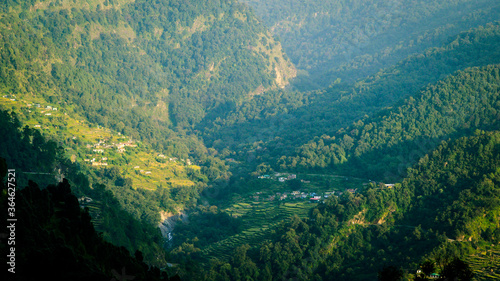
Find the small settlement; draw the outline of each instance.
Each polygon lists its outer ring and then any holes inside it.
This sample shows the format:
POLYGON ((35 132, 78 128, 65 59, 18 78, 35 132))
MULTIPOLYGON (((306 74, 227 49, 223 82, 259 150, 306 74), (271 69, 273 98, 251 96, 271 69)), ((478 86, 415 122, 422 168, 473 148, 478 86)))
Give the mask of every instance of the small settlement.
MULTIPOLYGON (((280 201, 287 200, 285 201, 298 200, 308 200, 312 203, 321 203, 328 198, 332 196, 340 197, 343 193, 342 191, 335 191, 335 190, 323 192, 314 192, 306 190, 295 190, 290 192, 287 191, 283 192, 276 192, 271 194, 259 192, 254 193, 251 197, 254 201, 272 201, 276 200, 280 201)), ((282 183, 292 180, 297 180, 297 175, 288 173, 276 173, 272 175, 261 175, 257 177, 260 179, 274 180, 282 183)), ((346 192, 356 193, 358 189, 345 189, 346 192)), ((301 179, 299 182, 309 184, 310 181, 301 179)))

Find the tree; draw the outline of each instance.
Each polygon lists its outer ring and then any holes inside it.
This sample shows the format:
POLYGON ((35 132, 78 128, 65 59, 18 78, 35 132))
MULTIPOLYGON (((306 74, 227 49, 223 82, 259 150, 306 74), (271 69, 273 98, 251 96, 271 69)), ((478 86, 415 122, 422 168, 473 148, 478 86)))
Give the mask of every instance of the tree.
POLYGON ((435 266, 434 262, 430 261, 425 261, 421 266, 422 272, 427 276, 431 275, 435 270, 435 266))
POLYGON ((378 280, 381 281, 397 281, 401 280, 403 276, 403 272, 402 270, 397 268, 394 266, 387 266, 382 269, 382 270, 378 272, 378 280))
POLYGON ((474 275, 468 264, 460 259, 456 257, 453 260, 444 267, 441 273, 441 277, 445 280, 452 281, 467 281, 472 280, 472 279, 474 275))

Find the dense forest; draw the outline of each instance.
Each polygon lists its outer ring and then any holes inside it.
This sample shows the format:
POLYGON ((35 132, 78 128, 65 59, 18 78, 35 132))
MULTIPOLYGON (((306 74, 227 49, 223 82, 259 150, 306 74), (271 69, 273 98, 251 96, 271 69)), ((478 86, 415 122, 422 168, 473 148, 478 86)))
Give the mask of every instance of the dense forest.
MULTIPOLYGON (((27 126, 21 127, 20 121, 15 114, 0 110, 0 127, 3 133, 0 137, 0 146, 3 150, 1 154, 7 166, 16 170, 17 178, 17 187, 21 189, 29 185, 38 190, 38 183, 46 185, 54 185, 63 179, 67 180, 67 185, 72 184, 71 192, 79 198, 85 197, 92 198, 93 203, 87 206, 92 209, 90 213, 94 215, 92 222, 105 240, 133 252, 142 250, 146 262, 160 266, 165 266, 165 252, 162 247, 164 242, 160 232, 152 222, 137 216, 123 205, 113 194, 106 176, 99 177, 100 182, 90 183, 89 176, 78 164, 74 164, 64 156, 62 147, 52 140, 48 140, 40 134, 39 130, 32 129, 27 126)), ((147 202, 146 198, 137 198, 141 196, 141 192, 133 194, 138 201, 147 202)), ((149 214, 154 217, 159 216, 157 211, 149 214)), ((127 198, 127 194, 123 194, 120 198, 127 198)), ((128 195, 129 199, 133 195, 128 195)))
MULTIPOLYGON (((149 1, 133 1, 129 4, 92 1, 88 4, 70 1, 44 1, 28 9, 9 2, 2 2, 2 9, 9 12, 2 15, 1 30, 2 94, 39 95, 48 101, 57 103, 87 118, 90 122, 114 129, 130 136, 156 144, 158 149, 181 157, 197 148, 185 146, 172 131, 180 129, 180 133, 207 118, 213 120, 229 107, 241 101, 260 88, 265 89, 282 86, 293 76, 293 67, 283 56, 279 43, 274 41, 248 8, 233 1, 195 1, 187 5, 183 2, 166 0, 153 3, 149 1)), ((199 140, 195 145, 202 146, 199 140)))
MULTIPOLYGON (((158 0, 9 0, 0 2, 0 166, 2 207, 9 205, 5 169, 16 170, 17 255, 19 278, 27 280, 47 271, 51 264, 61 264, 55 279, 224 280, 500 280, 500 175, 499 91, 500 83, 500 4, 491 0, 362 1, 158 0)), ((1 253, 9 249, 2 242, 1 253)))
POLYGON ((340 130, 360 121, 366 123, 366 116, 372 116, 378 112, 395 106, 394 104, 419 93, 429 84, 433 84, 457 71, 470 67, 500 63, 500 57, 498 46, 500 31, 498 21, 485 26, 466 31, 451 39, 444 45, 426 50, 424 53, 410 56, 393 66, 380 71, 355 83, 340 83, 320 91, 307 92, 285 91, 272 92, 265 96, 261 96, 243 104, 226 119, 215 122, 213 127, 208 127, 206 140, 213 141, 213 146, 221 150, 226 149, 233 150, 244 158, 255 159, 257 166, 261 162, 275 163, 283 156, 293 156, 298 146, 305 145, 316 137, 328 136, 335 137, 340 130))
POLYGON ((256 12, 273 32, 281 38, 285 50, 299 70, 300 79, 293 83, 298 87, 304 89, 327 87, 337 79, 352 82, 378 72, 378 70, 392 65, 412 54, 421 52, 430 47, 435 47, 445 43, 448 38, 464 30, 498 20, 499 5, 494 1, 470 1, 466 0, 452 1, 380 1, 376 0, 364 1, 300 1, 294 0, 278 1, 244 0, 244 2, 255 8, 256 12))
POLYGON ((493 129, 498 128, 498 98, 500 78, 498 65, 479 68, 474 68, 459 72, 429 87, 418 95, 411 97, 376 116, 359 121, 352 126, 339 130, 339 135, 329 136, 324 136, 302 146, 295 157, 281 159, 280 164, 282 169, 296 169, 332 168, 345 169, 344 173, 351 171, 373 178, 392 180, 406 170, 407 166, 413 163, 425 154, 443 139, 471 134, 477 129, 493 129))

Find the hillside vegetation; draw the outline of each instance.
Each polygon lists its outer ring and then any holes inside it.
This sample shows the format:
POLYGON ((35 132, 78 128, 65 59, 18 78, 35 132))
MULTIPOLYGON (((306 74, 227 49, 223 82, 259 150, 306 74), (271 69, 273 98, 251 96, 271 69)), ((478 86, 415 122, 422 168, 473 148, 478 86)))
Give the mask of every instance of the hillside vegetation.
POLYGON ((457 73, 429 87, 418 95, 411 97, 374 117, 361 120, 350 127, 340 130, 338 134, 333 136, 324 136, 301 147, 298 151, 298 155, 288 159, 282 158, 280 166, 292 168, 305 169, 311 168, 344 169, 344 171, 357 171, 356 174, 382 179, 393 179, 406 170, 406 168, 436 146, 441 140, 470 134, 477 129, 493 129, 498 128, 498 110, 499 102, 498 98, 500 79, 498 65, 468 69, 457 73))
MULTIPOLYGON (((56 278, 169 280, 166 275, 187 280, 425 280, 439 275, 443 280, 498 280, 500 236, 500 183, 500 3, 492 0, 359 1, 189 0, 8 0, 0 2, 0 170, 15 169, 19 204, 19 233, 19 269, 25 279, 55 263, 64 267, 56 278), (38 260, 32 271, 25 268, 38 260)), ((7 192, 1 192, 0 200, 6 202, 7 192)))
POLYGON ((313 210, 307 220, 295 217, 279 226, 268 241, 252 247, 245 245, 237 249, 228 261, 212 259, 206 280, 238 280, 242 271, 246 275, 272 280, 296 278, 302 280, 371 280, 388 264, 403 268, 402 275, 413 279, 420 264, 429 261, 436 265, 436 269, 443 277, 450 276, 446 269, 456 258, 472 261, 472 271, 478 272, 479 281, 498 277, 497 259, 491 260, 487 267, 492 271, 484 272, 481 256, 487 255, 493 258, 496 252, 495 244, 500 242, 499 207, 500 194, 498 190, 500 161, 498 150, 500 146, 500 134, 496 132, 479 133, 475 136, 461 138, 455 141, 444 142, 435 150, 421 159, 417 165, 409 170, 406 179, 391 188, 372 185, 355 194, 347 193, 338 198, 333 197, 313 210))
MULTIPOLYGON (((243 159, 255 161, 256 165, 263 163, 277 163, 280 157, 296 155, 296 148, 306 144, 316 137, 328 136, 340 138, 344 133, 338 133, 343 128, 347 128, 360 121, 365 123, 380 111, 397 107, 405 99, 417 95, 428 86, 436 83, 457 71, 476 66, 483 66, 500 63, 500 55, 498 46, 500 41, 500 27, 497 21, 485 26, 463 32, 450 39, 446 44, 436 48, 431 48, 420 54, 412 55, 393 66, 382 70, 355 83, 339 83, 323 90, 310 92, 282 91, 270 92, 243 104, 235 110, 225 119, 217 120, 207 131, 206 143, 220 150, 226 149, 233 150, 243 159)), ((278 165, 275 169, 281 169, 278 165)))
MULTIPOLYGON (((283 87, 294 74, 293 65, 284 57, 279 43, 274 40, 247 7, 232 1, 138 1, 47 1, 17 4, 13 1, 2 2, 1 7, 3 11, 0 22, 2 79, 0 93, 5 94, 15 94, 19 96, 39 96, 50 102, 73 111, 87 118, 90 122, 114 129, 136 139, 154 143, 158 149, 187 158, 186 152, 171 146, 185 146, 175 138, 180 135, 174 132, 187 130, 204 119, 214 120, 223 113, 224 109, 266 89, 283 87)), ((196 147, 203 145, 198 141, 196 147)))
POLYGON ((337 79, 352 82, 378 72, 378 70, 392 65, 412 54, 421 52, 430 47, 436 47, 446 42, 448 38, 462 31, 479 26, 498 19, 500 5, 495 1, 488 0, 482 1, 456 0, 436 1, 381 1, 377 0, 363 1, 322 1, 318 0, 306 1, 289 0, 279 1, 243 0, 251 6, 273 32, 281 38, 285 50, 299 70, 300 79, 293 84, 303 89, 318 88, 329 86, 337 79))

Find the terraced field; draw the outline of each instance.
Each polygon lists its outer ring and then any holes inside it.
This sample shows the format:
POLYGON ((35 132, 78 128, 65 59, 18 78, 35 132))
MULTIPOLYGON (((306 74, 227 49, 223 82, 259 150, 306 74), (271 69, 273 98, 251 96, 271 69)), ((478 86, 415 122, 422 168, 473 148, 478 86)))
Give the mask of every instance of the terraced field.
POLYGON ((468 257, 466 260, 472 268, 475 274, 475 280, 500 280, 500 245, 496 245, 490 249, 468 257))
POLYGON ((191 186, 195 183, 189 179, 184 168, 200 169, 200 166, 192 165, 189 160, 177 159, 171 161, 171 157, 160 154, 141 142, 132 140, 131 138, 106 128, 91 125, 69 108, 60 108, 41 99, 29 98, 20 99, 13 96, 5 95, 0 97, 0 109, 7 110, 14 109, 23 124, 29 127, 40 131, 44 137, 54 140, 58 143, 65 143, 65 153, 68 158, 92 169, 97 169, 118 167, 124 175, 132 180, 134 188, 140 188, 154 190, 160 185, 164 187, 169 186, 179 187, 186 186, 191 186))
POLYGON ((268 237, 275 226, 281 221, 286 220, 295 215, 302 217, 306 217, 309 211, 316 204, 306 201, 295 203, 286 203, 279 205, 275 202, 261 202, 237 203, 226 209, 226 211, 236 217, 241 217, 245 223, 243 231, 226 239, 210 245, 202 250, 202 258, 207 261, 211 258, 216 258, 224 260, 229 260, 233 251, 239 246, 246 244, 252 245, 262 242, 268 237))
POLYGON ((93 224, 95 229, 99 231, 101 228, 102 224, 101 207, 101 203, 100 201, 96 201, 94 200, 93 202, 86 204, 85 203, 85 207, 89 209, 89 213, 91 216, 91 221, 93 224))

